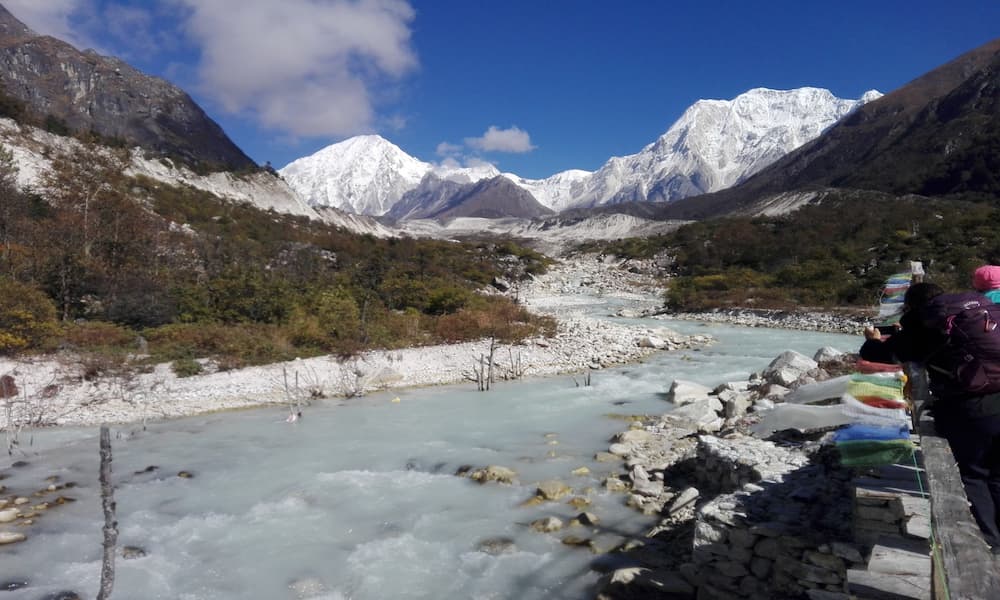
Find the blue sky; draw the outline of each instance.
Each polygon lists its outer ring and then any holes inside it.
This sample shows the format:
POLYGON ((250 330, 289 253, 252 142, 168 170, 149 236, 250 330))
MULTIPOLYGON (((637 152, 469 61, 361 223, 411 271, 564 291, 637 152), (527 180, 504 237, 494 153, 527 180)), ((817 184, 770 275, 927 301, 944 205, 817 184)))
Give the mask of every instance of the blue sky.
POLYGON ((540 178, 571 168, 595 170, 611 156, 633 154, 662 134, 692 103, 701 98, 729 99, 751 88, 825 87, 842 98, 856 98, 870 88, 888 92, 1000 34, 1000 3, 995 0, 814 2, 775 0, 770 2, 657 0, 611 2, 583 0, 0 0, 4 6, 35 30, 121 58, 146 72, 164 77, 186 89, 252 159, 278 167, 352 135, 376 132, 423 161, 489 162, 525 177, 540 178))

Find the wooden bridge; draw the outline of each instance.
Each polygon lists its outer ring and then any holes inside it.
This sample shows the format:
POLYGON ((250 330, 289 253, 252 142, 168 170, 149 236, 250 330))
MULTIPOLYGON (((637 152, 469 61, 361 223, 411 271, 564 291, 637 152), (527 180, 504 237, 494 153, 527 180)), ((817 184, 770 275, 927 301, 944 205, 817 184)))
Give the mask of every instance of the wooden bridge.
POLYGON ((915 408, 915 426, 920 439, 920 451, 930 494, 932 538, 931 597, 937 600, 981 600, 1000 599, 1000 561, 993 556, 972 516, 955 461, 947 441, 936 433, 933 419, 926 410, 929 398, 926 374, 922 369, 909 369, 915 408))

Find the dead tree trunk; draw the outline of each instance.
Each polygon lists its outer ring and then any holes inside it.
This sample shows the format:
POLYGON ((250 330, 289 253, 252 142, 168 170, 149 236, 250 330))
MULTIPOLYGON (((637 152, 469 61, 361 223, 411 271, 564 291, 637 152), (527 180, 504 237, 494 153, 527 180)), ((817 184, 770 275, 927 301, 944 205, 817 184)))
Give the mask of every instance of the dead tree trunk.
POLYGON ((118 532, 115 517, 116 507, 113 496, 113 487, 111 481, 111 467, 112 455, 109 428, 103 425, 100 429, 100 481, 102 505, 105 520, 103 530, 103 556, 100 587, 97 600, 109 600, 113 589, 115 553, 118 532))

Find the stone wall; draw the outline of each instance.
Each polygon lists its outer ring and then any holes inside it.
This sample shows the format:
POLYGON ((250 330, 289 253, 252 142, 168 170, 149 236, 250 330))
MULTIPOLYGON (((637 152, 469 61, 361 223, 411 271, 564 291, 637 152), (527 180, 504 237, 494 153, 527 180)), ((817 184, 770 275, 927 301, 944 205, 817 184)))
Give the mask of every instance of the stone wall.
POLYGON ((887 536, 917 538, 929 536, 926 501, 877 482, 900 483, 906 474, 897 479, 879 477, 877 473, 860 473, 839 466, 835 449, 820 446, 807 458, 799 452, 786 450, 768 442, 749 439, 729 440, 702 436, 697 449, 700 489, 724 492, 700 507, 696 515, 692 560, 680 570, 698 590, 698 599, 775 598, 848 599, 848 570, 866 570, 866 557, 875 543, 887 536))

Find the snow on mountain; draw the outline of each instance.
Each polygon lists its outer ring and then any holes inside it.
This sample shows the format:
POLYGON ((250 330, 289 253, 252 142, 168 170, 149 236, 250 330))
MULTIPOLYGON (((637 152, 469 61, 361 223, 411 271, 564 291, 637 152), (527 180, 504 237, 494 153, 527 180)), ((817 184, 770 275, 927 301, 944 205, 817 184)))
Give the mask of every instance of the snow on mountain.
POLYGON ((581 170, 568 170, 556 174, 548 178, 540 180, 533 180, 525 179, 511 173, 503 174, 515 183, 532 194, 539 203, 557 212, 574 205, 573 188, 592 175, 592 172, 581 170))
POLYGON ((435 179, 460 184, 469 184, 492 178, 500 174, 492 164, 482 163, 467 167, 450 164, 436 165, 418 160, 378 135, 362 135, 328 146, 309 156, 298 159, 278 171, 284 179, 305 198, 310 205, 334 207, 347 212, 379 216, 388 213, 402 198, 405 193, 418 187, 427 175, 432 175, 435 179))
POLYGON ((730 100, 700 100, 686 110, 664 135, 635 155, 612 158, 598 170, 572 187, 568 207, 586 207, 637 200, 668 201, 727 188, 768 166, 782 156, 817 137, 827 128, 860 105, 882 96, 878 91, 869 91, 859 100, 841 100, 825 89, 807 87, 785 91, 762 88, 753 89, 730 100))
POLYGON ((409 190, 416 186, 432 166, 408 155, 392 143, 377 135, 365 135, 354 137, 326 147, 309 156, 297 159, 278 171, 282 176, 311 206, 329 206, 353 213, 369 215, 383 215, 409 190))
MULTIPOLYGON (((508 172, 502 175, 530 193, 540 204, 555 211, 630 201, 665 202, 731 187, 817 136, 859 105, 882 96, 873 90, 856 100, 839 99, 826 89, 806 87, 787 91, 756 88, 729 100, 701 100, 692 105, 666 133, 634 155, 612 158, 597 171, 568 170, 541 180, 529 180, 508 172)), ((451 165, 434 165, 417 160, 380 136, 370 135, 351 138, 291 163, 279 172, 312 206, 332 206, 348 212, 405 219, 430 214, 472 185, 500 174, 494 166, 484 163, 470 168, 451 165)))

